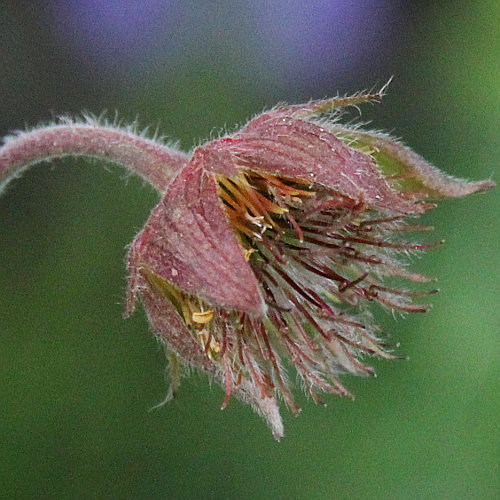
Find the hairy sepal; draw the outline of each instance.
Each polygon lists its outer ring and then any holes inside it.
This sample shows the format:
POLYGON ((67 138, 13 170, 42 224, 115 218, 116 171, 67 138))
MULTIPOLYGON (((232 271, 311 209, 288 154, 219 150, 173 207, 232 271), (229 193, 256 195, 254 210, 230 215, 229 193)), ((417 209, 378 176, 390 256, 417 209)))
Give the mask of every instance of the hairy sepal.
POLYGON ((191 161, 171 184, 160 202, 151 214, 143 229, 133 242, 129 256, 129 271, 131 278, 132 295, 134 292, 134 276, 142 266, 147 266, 151 271, 172 283, 184 292, 201 298, 209 304, 225 309, 241 311, 257 316, 262 316, 266 310, 256 278, 245 258, 243 250, 237 239, 219 199, 216 176, 200 161, 191 161))

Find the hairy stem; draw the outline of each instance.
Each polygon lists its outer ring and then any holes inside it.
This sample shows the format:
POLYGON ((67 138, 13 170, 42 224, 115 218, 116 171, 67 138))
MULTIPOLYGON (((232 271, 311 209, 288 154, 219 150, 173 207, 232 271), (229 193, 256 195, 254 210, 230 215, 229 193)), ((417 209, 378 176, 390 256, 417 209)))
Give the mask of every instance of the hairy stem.
POLYGON ((131 172, 140 176, 160 192, 164 191, 174 177, 187 162, 188 156, 184 153, 126 130, 89 123, 71 123, 50 126, 12 136, 6 138, 4 146, 0 148, 0 192, 14 178, 18 177, 28 167, 40 162, 67 156, 83 156, 100 159, 126 167, 131 172))

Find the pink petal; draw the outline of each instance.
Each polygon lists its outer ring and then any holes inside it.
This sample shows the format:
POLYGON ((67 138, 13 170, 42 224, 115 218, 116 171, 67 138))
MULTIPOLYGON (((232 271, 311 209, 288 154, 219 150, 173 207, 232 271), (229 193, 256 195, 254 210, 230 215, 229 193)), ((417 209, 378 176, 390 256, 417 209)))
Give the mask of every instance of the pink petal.
POLYGON ((139 279, 141 291, 141 297, 143 305, 148 317, 149 323, 157 336, 178 354, 180 355, 184 362, 194 367, 202 369, 208 373, 215 375, 216 371, 212 362, 203 350, 200 343, 196 341, 187 328, 185 323, 171 302, 161 291, 159 287, 149 281, 145 276, 141 275, 139 279))
MULTIPOLYGON (((217 380, 223 386, 225 382, 225 373, 207 355, 200 344, 189 331, 185 323, 163 290, 161 279, 149 272, 144 271, 137 275, 137 284, 141 291, 141 299, 150 324, 157 337, 165 343, 188 365, 203 370, 211 377, 217 380)), ((253 382, 244 378, 238 383, 232 386, 232 394, 243 402, 251 405, 259 415, 266 420, 272 431, 275 439, 279 440, 283 435, 283 424, 279 412, 277 401, 274 397, 263 397, 260 388, 253 382)))
MULTIPOLYGON (((198 154, 174 180, 167 190, 163 198, 151 214, 144 228, 134 241, 130 253, 130 271, 133 275, 143 266, 177 286, 183 291, 201 298, 214 306, 241 311, 260 316, 265 310, 258 283, 244 256, 243 250, 238 242, 219 199, 217 182, 214 174, 206 169, 203 155, 198 154)), ((133 282, 131 286, 135 290, 136 286, 133 282)))
POLYGON ((242 131, 212 143, 208 147, 222 151, 231 151, 235 158, 234 162, 238 165, 262 172, 319 184, 339 192, 357 201, 361 199, 368 205, 390 212, 407 213, 420 213, 424 211, 421 206, 404 199, 392 190, 372 159, 368 156, 348 147, 331 133, 315 124, 285 116, 283 111, 278 110, 253 119, 242 131))
MULTIPOLYGON (((399 168, 399 173, 403 174, 407 184, 412 182, 412 188, 434 199, 465 196, 477 192, 489 190, 496 186, 492 180, 470 182, 464 179, 455 178, 442 172, 408 147, 386 134, 365 132, 360 130, 352 130, 345 128, 344 131, 354 138, 359 144, 369 146, 375 149, 374 155, 382 169, 387 161, 394 167, 399 168)), ((402 184, 404 188, 405 181, 402 184)))

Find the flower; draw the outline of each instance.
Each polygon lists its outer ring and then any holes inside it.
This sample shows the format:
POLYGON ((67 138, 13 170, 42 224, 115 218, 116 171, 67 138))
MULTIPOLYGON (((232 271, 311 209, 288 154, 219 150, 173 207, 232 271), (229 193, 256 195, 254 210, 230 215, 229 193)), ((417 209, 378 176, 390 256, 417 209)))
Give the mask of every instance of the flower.
POLYGON ((101 157, 126 165, 152 183, 163 195, 130 247, 128 257, 127 316, 133 312, 137 298, 142 302, 153 331, 170 349, 171 397, 178 388, 182 366, 200 368, 225 388, 224 409, 233 395, 252 406, 268 423, 276 440, 284 435, 278 402, 281 398, 292 413, 299 413, 289 382, 290 365, 296 370, 308 395, 317 403, 322 403, 321 393, 349 394, 339 380, 340 374, 374 375, 365 360, 373 356, 395 358, 381 339, 371 313, 373 303, 395 312, 425 312, 430 307, 415 300, 436 290, 411 290, 405 283, 425 283, 430 279, 407 270, 404 256, 437 245, 415 243, 407 235, 430 228, 412 221, 432 207, 437 198, 457 197, 494 187, 493 181, 469 182, 444 175, 403 144, 387 135, 341 124, 340 119, 343 107, 380 99, 382 92, 329 99, 291 106, 281 105, 254 118, 238 131, 197 147, 189 156, 128 131, 122 131, 90 121, 84 124, 67 122, 10 138, 0 153, 0 180, 8 181, 22 166, 50 157, 77 153, 101 157))

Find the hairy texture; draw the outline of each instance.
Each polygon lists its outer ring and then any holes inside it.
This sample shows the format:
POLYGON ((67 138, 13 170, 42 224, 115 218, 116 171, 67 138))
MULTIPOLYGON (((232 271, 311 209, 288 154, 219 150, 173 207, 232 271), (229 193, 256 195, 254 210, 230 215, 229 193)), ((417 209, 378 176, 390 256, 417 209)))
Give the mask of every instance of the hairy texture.
MULTIPOLYGON (((256 315, 264 314, 265 306, 260 295, 258 282, 245 261, 244 255, 219 201, 217 180, 214 175, 208 175, 201 164, 192 161, 189 168, 185 168, 170 185, 159 204, 153 211, 145 227, 136 238, 131 248, 130 265, 130 277, 135 280, 141 267, 145 267, 187 293, 198 296, 209 303, 215 303, 226 309, 236 309, 256 315)), ((130 290, 133 294, 137 288, 132 280, 130 290)), ((133 301, 131 297, 128 302, 130 308, 133 301)))
POLYGON ((133 132, 129 129, 122 130, 108 125, 101 126, 93 120, 81 123, 62 118, 62 123, 18 133, 5 139, 4 144, 0 151, 0 191, 4 189, 11 180, 19 176, 28 167, 37 163, 67 156, 85 156, 107 161, 123 166, 144 179, 162 193, 175 175, 186 165, 188 158, 186 154, 168 146, 155 142, 133 132))
POLYGON ((469 182, 464 179, 458 179, 445 174, 401 142, 387 134, 379 132, 367 132, 359 129, 348 128, 334 123, 325 126, 332 133, 341 136, 350 143, 351 147, 360 148, 371 152, 370 156, 384 170, 393 169, 392 178, 398 176, 400 181, 411 181, 412 189, 418 189, 424 195, 434 199, 462 197, 480 191, 485 191, 493 188, 496 184, 490 180, 469 182))
POLYGON ((402 143, 385 134, 340 124, 342 108, 381 99, 382 92, 334 98, 291 106, 281 105, 254 118, 238 131, 202 145, 188 155, 136 133, 93 121, 82 123, 69 121, 9 137, 0 151, 0 183, 1 187, 31 164, 56 157, 80 155, 101 158, 124 166, 152 184, 163 196, 130 247, 128 257, 127 316, 134 311, 136 301, 141 300, 153 332, 169 349, 171 387, 167 399, 173 396, 179 386, 182 366, 200 369, 225 389, 224 409, 233 395, 252 406, 267 422, 278 441, 284 434, 278 403, 282 400, 291 412, 299 414, 288 372, 294 367, 307 394, 317 403, 323 403, 322 393, 349 395, 338 377, 343 374, 374 375, 367 361, 372 357, 395 357, 382 341, 371 312, 374 304, 393 312, 426 312, 430 306, 418 300, 438 290, 412 290, 411 283, 426 283, 430 279, 407 269, 406 257, 437 244, 416 242, 411 235, 431 228, 413 222, 442 198, 457 197, 493 188, 493 181, 469 182, 443 174, 402 143))

